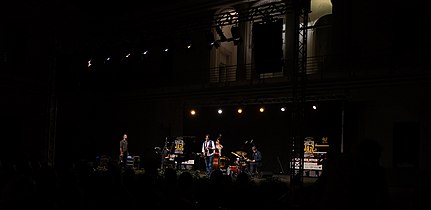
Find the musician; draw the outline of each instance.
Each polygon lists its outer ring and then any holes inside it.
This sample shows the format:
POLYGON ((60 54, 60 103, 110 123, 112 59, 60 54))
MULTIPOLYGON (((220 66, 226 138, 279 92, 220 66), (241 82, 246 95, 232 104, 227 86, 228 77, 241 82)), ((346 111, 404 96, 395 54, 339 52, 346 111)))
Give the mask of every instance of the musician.
POLYGON ((220 168, 220 163, 221 153, 223 146, 221 143, 221 135, 220 133, 215 142, 215 151, 213 161, 213 170, 221 169, 220 168))
POLYGON ((223 147, 223 145, 221 143, 221 139, 222 135, 220 134, 216 140, 215 143, 216 149, 216 153, 219 154, 217 155, 221 157, 222 156, 222 152, 221 154, 223 147))
POLYGON ((123 134, 123 138, 120 142, 120 164, 122 168, 125 168, 127 165, 128 147, 128 137, 126 133, 123 134))
POLYGON ((210 176, 213 168, 213 161, 216 147, 215 146, 214 141, 209 138, 211 136, 208 134, 205 135, 205 140, 202 144, 202 153, 205 159, 205 168, 208 176, 210 176))
POLYGON ((262 163, 262 155, 260 151, 258 150, 257 150, 256 146, 252 146, 252 150, 251 159, 248 160, 249 164, 249 170, 251 175, 258 175, 258 168, 261 167, 262 163))

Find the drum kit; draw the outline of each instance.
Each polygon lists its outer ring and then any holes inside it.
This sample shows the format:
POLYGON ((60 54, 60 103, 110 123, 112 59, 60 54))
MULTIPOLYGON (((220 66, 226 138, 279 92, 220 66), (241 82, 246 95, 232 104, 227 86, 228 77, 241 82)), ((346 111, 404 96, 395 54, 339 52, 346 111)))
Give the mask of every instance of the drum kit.
POLYGON ((242 172, 247 170, 248 166, 246 157, 247 153, 243 151, 234 151, 236 152, 231 152, 235 157, 236 155, 236 160, 234 161, 234 165, 229 165, 229 167, 227 169, 227 175, 237 175, 242 172))
POLYGON ((236 152, 231 152, 236 158, 232 165, 229 164, 230 160, 230 158, 225 156, 221 156, 218 160, 218 168, 222 170, 226 175, 231 175, 235 176, 242 172, 242 171, 246 171, 248 167, 246 155, 247 155, 247 153, 243 151, 234 151, 236 152))

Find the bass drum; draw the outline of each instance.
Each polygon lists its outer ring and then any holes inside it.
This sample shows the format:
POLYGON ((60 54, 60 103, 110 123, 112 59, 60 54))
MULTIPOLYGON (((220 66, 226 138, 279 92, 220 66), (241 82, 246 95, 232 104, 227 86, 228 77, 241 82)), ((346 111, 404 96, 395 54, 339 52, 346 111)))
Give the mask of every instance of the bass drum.
POLYGON ((223 156, 219 158, 219 162, 218 167, 221 169, 226 169, 226 164, 229 160, 229 158, 223 156))
POLYGON ((233 166, 229 166, 227 169, 227 175, 238 175, 241 171, 239 167, 235 165, 233 166))

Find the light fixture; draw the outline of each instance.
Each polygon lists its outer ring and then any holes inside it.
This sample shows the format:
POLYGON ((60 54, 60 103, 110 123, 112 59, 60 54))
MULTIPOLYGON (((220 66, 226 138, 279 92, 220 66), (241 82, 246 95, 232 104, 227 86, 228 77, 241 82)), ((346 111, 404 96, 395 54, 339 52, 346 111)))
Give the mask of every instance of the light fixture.
POLYGON ((262 105, 259 109, 259 112, 263 113, 265 110, 265 109, 262 105))
POLYGON ((243 111, 243 109, 242 108, 238 108, 237 111, 240 115, 243 111))
POLYGON ((207 32, 207 40, 209 49, 212 49, 214 45, 217 49, 219 47, 219 43, 217 47, 216 45, 216 41, 214 37, 214 34, 211 30, 207 32))
POLYGON ((191 111, 190 109, 190 113, 192 116, 196 115, 196 112, 193 108, 191 111))
POLYGON ((217 114, 222 114, 223 112, 223 111, 220 107, 217 112, 219 113, 217 114))

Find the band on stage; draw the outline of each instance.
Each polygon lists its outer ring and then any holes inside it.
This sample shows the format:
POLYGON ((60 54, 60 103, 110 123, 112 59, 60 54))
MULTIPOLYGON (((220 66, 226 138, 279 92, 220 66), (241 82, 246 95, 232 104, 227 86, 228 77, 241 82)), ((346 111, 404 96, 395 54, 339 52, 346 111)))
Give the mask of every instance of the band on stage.
POLYGON ((163 148, 159 152, 161 156, 161 163, 160 168, 162 169, 171 168, 189 170, 197 170, 205 172, 208 176, 215 170, 219 170, 223 172, 223 174, 228 175, 235 176, 243 172, 255 176, 259 174, 259 168, 261 165, 262 155, 257 149, 253 141, 254 140, 248 141, 237 150, 230 152, 231 153, 224 152, 224 147, 222 143, 222 136, 220 133, 215 140, 212 140, 209 134, 205 134, 205 138, 201 143, 201 149, 193 148, 188 148, 183 137, 176 138, 173 140, 169 140, 166 138, 163 148), (245 148, 249 149, 251 153, 247 153, 245 148))

